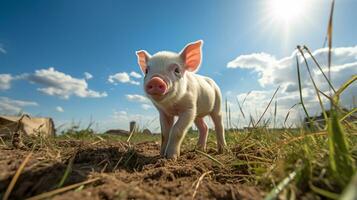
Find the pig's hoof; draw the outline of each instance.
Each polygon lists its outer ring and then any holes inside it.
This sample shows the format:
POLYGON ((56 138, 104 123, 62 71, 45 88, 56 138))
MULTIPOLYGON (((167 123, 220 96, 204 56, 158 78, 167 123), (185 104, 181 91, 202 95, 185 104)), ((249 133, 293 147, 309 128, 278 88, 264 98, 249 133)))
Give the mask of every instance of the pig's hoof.
POLYGON ((167 159, 176 161, 178 157, 178 155, 176 154, 172 155, 167 155, 165 156, 167 159))
POLYGON ((218 152, 218 154, 222 154, 228 151, 227 147, 225 146, 219 146, 217 150, 218 152))
POLYGON ((178 153, 172 153, 166 152, 165 157, 166 158, 170 160, 178 160, 176 159, 180 156, 179 155, 178 153))
POLYGON ((163 151, 160 152, 160 157, 165 157, 165 152, 163 151))
POLYGON ((201 145, 197 145, 196 148, 198 150, 204 152, 206 152, 206 147, 201 145))

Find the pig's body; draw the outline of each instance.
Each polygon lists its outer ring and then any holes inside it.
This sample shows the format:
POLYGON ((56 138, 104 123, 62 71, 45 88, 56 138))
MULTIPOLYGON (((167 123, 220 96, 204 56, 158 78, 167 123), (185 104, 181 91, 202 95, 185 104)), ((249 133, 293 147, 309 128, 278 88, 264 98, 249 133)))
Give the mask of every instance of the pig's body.
POLYGON ((139 64, 145 74, 144 83, 145 91, 148 97, 159 111, 162 136, 161 155, 170 158, 177 158, 180 153, 180 146, 188 129, 195 123, 200 133, 198 146, 201 150, 205 150, 208 133, 208 128, 202 117, 209 115, 214 123, 217 139, 217 147, 219 152, 222 152, 226 144, 224 136, 224 131, 221 110, 221 93, 219 88, 215 82, 211 79, 194 73, 199 67, 201 60, 201 47, 202 41, 190 44, 179 54, 171 52, 159 52, 152 56, 144 51, 137 52, 139 64), (177 122, 173 125, 175 116, 179 116, 177 122))
POLYGON ((182 87, 182 91, 178 91, 177 93, 173 93, 162 101, 155 101, 153 98, 152 101, 157 108, 158 109, 168 115, 173 116, 177 116, 184 111, 192 107, 196 107, 196 117, 201 118, 210 114, 214 111, 220 111, 221 97, 220 90, 214 81, 210 78, 199 75, 189 72, 188 71, 185 77, 190 84, 182 87))

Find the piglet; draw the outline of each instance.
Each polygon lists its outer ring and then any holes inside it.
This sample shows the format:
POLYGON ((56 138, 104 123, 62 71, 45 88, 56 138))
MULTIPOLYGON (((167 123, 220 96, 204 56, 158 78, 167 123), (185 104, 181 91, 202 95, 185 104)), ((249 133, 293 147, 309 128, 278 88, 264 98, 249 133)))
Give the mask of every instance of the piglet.
POLYGON ((136 51, 138 63, 144 75, 144 89, 147 96, 152 102, 159 112, 162 137, 160 155, 170 159, 176 159, 180 154, 180 147, 185 135, 190 127, 195 124, 199 131, 199 138, 197 146, 201 150, 205 151, 208 132, 208 128, 203 118, 208 115, 211 117, 214 124, 217 140, 217 146, 218 152, 222 153, 226 145, 221 108, 221 103, 222 99, 220 90, 216 83, 210 78, 195 74, 198 70, 200 66, 202 58, 202 47, 203 41, 199 40, 185 46, 183 50, 179 53, 164 51, 151 55, 144 50, 136 51), (174 116, 179 116, 175 124, 174 121, 174 116))

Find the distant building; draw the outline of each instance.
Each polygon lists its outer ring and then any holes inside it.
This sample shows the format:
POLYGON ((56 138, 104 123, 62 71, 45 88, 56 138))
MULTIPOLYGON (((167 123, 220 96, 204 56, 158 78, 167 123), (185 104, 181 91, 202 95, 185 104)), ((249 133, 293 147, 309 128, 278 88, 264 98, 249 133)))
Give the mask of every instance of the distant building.
MULTIPOLYGON (((124 130, 120 129, 112 129, 108 130, 105 132, 106 134, 119 135, 123 135, 127 136, 131 134, 129 133, 139 133, 140 131, 138 126, 136 122, 134 121, 130 121, 129 124, 129 131, 124 130)), ((141 132, 144 134, 152 134, 150 130, 149 129, 145 129, 141 132)))
POLYGON ((138 132, 138 127, 136 121, 131 121, 129 124, 129 132, 138 132))
POLYGON ((125 136, 129 135, 129 131, 118 129, 111 129, 107 131, 106 130, 105 134, 120 135, 124 135, 125 136))
POLYGON ((149 129, 145 129, 141 132, 144 134, 146 134, 151 135, 152 133, 149 129))
MULTIPOLYGON (((323 113, 320 113, 320 115, 311 117, 310 118, 306 117, 304 119, 304 123, 306 127, 312 128, 316 128, 320 129, 324 128, 324 127, 326 123, 323 113)), ((346 118, 346 119, 348 122, 357 123, 357 113, 352 113, 351 115, 346 118)), ((330 110, 327 110, 326 113, 327 117, 330 117, 330 110)), ((347 112, 345 113, 351 112, 347 109, 343 108, 343 111, 347 112)))

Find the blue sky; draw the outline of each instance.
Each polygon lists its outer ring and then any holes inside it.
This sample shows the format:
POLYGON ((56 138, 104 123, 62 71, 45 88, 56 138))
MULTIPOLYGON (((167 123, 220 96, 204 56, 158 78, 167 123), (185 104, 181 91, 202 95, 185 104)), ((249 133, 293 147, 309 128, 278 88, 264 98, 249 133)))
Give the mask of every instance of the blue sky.
MULTIPOLYGON (((203 63, 198 73, 212 77, 221 88, 223 94, 234 104, 236 97, 250 91, 268 92, 277 86, 278 82, 261 84, 268 81, 269 69, 260 70, 259 66, 239 60, 229 68, 228 63, 243 55, 251 55, 262 52, 277 60, 290 56, 297 44, 305 44, 316 51, 322 47, 325 35, 329 9, 329 1, 318 0, 305 2, 304 11, 288 21, 274 18, 271 12, 271 0, 248 1, 228 0, 218 2, 213 0, 181 1, 52 1, 38 0, 32 1, 0 0, 0 76, 0 84, 0 101, 0 113, 7 114, 20 110, 36 115, 53 117, 58 125, 72 120, 86 122, 92 117, 99 125, 99 129, 114 128, 127 128, 127 121, 133 118, 140 118, 143 124, 157 116, 156 111, 148 106, 144 110, 142 104, 151 104, 137 98, 131 99, 126 95, 144 95, 141 79, 129 76, 131 81, 139 81, 140 85, 117 81, 113 84, 108 80, 109 76, 121 73, 134 71, 141 74, 136 59, 135 51, 141 49, 154 53, 161 50, 180 51, 187 43, 200 39, 204 40, 203 55, 203 63), (69 82, 75 85, 84 83, 84 93, 71 91, 79 88, 70 88, 64 92, 70 93, 67 99, 63 93, 55 94, 43 88, 55 87, 48 82, 68 84, 59 80, 50 81, 43 76, 50 72, 49 67, 53 67, 54 77, 70 76, 69 82), (85 80, 85 72, 90 73, 93 77, 85 80), (12 78, 6 79, 5 74, 12 78)), ((337 0, 334 21, 334 47, 355 47, 357 43, 357 12, 357 0, 337 0)), ((357 56, 341 64, 356 63, 357 56)), ((356 70, 349 68, 346 75, 356 74, 356 70)), ((350 52, 355 53, 355 48, 351 48, 350 52)), ((260 102, 264 104, 265 99, 260 102)))

